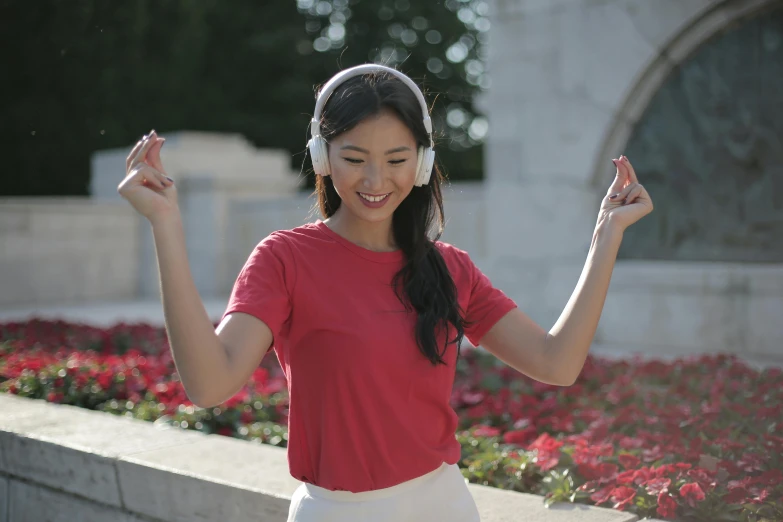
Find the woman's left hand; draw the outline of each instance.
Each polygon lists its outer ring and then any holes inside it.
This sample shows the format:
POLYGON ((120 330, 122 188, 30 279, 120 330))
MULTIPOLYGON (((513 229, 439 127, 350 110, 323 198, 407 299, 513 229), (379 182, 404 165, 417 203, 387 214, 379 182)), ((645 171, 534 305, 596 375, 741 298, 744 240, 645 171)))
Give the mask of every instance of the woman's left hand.
POLYGON ((639 183, 635 172, 629 161, 624 155, 619 158, 612 160, 616 167, 616 176, 601 204, 597 223, 610 223, 623 231, 629 226, 653 211, 653 203, 645 188, 639 183))

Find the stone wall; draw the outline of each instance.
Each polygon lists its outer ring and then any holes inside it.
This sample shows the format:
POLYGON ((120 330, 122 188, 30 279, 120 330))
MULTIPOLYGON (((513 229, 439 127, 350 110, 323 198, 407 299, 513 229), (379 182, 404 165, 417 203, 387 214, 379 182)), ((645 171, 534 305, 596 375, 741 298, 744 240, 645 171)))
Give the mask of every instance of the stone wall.
MULTIPOLYGON (((621 155, 636 123, 667 75, 708 39, 736 21, 778 1, 772 0, 625 0, 617 2, 562 0, 538 1, 495 0, 491 3, 488 69, 492 86, 480 102, 491 124, 486 149, 487 271, 493 282, 508 292, 532 318, 547 329, 557 320, 578 281, 587 254, 600 203, 615 174, 610 159, 621 155)), ((730 263, 641 262, 618 260, 595 342, 595 351, 666 355, 726 351, 783 363, 783 330, 775 319, 783 310, 783 289, 779 283, 783 266, 730 263)))
MULTIPOLYGON (((83 522, 183 522, 197 520, 221 522, 285 522, 292 494, 300 483, 289 475, 285 449, 257 443, 181 429, 158 426, 153 423, 0 393, 0 522, 78 521, 83 522)), ((633 522, 639 519, 635 515, 594 506, 557 504, 548 509, 544 507, 543 497, 469 484, 483 522, 508 522, 518 520, 521 512, 529 522, 633 522)))
POLYGON ((139 277, 138 268, 139 237, 137 219, 129 205, 121 206, 93 201, 86 198, 14 198, 0 200, 0 307, 11 308, 37 303, 122 299, 132 299, 136 294, 139 277))
MULTIPOLYGON (((23 198, 0 200, 0 308, 10 309, 40 305, 72 305, 103 301, 159 298, 158 268, 150 224, 120 198, 108 197, 108 183, 104 198, 23 198)), ((189 174, 176 181, 185 230, 190 268, 201 296, 206 299, 227 297, 241 268, 255 245, 274 230, 290 228, 315 220, 318 216, 311 212, 314 200, 309 194, 293 191, 283 194, 265 192, 264 180, 244 181, 205 174, 189 174)), ((480 184, 463 183, 443 189, 448 225, 442 239, 469 251, 480 262, 485 257, 483 191, 480 184)))

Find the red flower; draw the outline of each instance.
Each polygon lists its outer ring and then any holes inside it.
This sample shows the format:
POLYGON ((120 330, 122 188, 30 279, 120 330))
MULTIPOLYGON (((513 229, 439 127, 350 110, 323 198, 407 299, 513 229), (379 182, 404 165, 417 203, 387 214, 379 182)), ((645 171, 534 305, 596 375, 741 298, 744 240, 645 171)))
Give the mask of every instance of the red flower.
POLYGON ((677 503, 673 496, 663 490, 658 496, 657 515, 666 518, 672 518, 676 517, 677 503))
POLYGON ((98 383, 103 390, 107 390, 110 388, 113 381, 113 376, 109 371, 102 373, 97 376, 98 383))
POLYGON ((599 463, 595 464, 587 463, 577 465, 578 473, 587 480, 594 480, 603 478, 608 479, 617 473, 618 469, 616 465, 608 463, 599 463))
POLYGON ((684 498, 687 504, 691 507, 695 507, 697 503, 702 501, 705 499, 705 495, 698 483, 687 483, 682 486, 679 491, 680 495, 684 498))
POLYGON ((564 443, 553 438, 550 434, 544 433, 529 445, 529 449, 533 450, 537 450, 537 455, 536 462, 542 471, 547 471, 555 467, 559 463, 560 455, 560 448, 564 443))
POLYGON ((640 460, 637 456, 628 454, 622 454, 618 456, 618 460, 623 467, 627 469, 634 469, 640 464, 640 460))
POLYGON ((555 439, 547 433, 543 433, 534 441, 529 445, 529 449, 535 449, 541 451, 551 452, 560 450, 558 449, 563 446, 563 442, 555 439))
POLYGON ((715 479, 711 475, 710 473, 705 470, 701 469, 692 469, 687 472, 687 476, 693 479, 698 483, 702 490, 709 490, 713 489, 716 485, 715 479))
POLYGON ((739 486, 741 487, 730 488, 728 493, 722 497, 723 501, 728 504, 739 504, 743 503, 747 500, 750 495, 749 491, 743 487, 739 486))
POLYGON ((608 501, 612 493, 615 488, 613 485, 609 485, 595 492, 590 495, 590 499, 597 505, 601 504, 608 501))
POLYGON ((658 444, 652 448, 644 450, 642 452, 642 457, 645 462, 651 462, 659 460, 663 458, 666 454, 662 448, 658 444))
POLYGON ((651 495, 659 495, 668 491, 668 488, 671 484, 671 480, 668 478, 660 477, 658 478, 654 478, 647 481, 643 484, 646 489, 647 493, 651 495))
POLYGON ((537 436, 537 430, 532 427, 516 430, 511 430, 504 433, 503 437, 504 443, 523 445, 529 442, 537 436))
POLYGON ((633 484, 636 473, 636 470, 628 470, 618 474, 616 481, 619 484, 633 484))
POLYGON ((769 495, 769 489, 765 488, 759 492, 757 496, 752 499, 753 504, 754 503, 762 503, 767 500, 767 499, 769 495))
POLYGON ((620 486, 613 489, 610 498, 610 501, 614 502, 613 509, 623 510, 630 504, 636 495, 636 489, 625 486, 620 486))
POLYGON ((499 435, 501 431, 497 428, 483 425, 475 429, 474 436, 479 437, 494 437, 499 435))

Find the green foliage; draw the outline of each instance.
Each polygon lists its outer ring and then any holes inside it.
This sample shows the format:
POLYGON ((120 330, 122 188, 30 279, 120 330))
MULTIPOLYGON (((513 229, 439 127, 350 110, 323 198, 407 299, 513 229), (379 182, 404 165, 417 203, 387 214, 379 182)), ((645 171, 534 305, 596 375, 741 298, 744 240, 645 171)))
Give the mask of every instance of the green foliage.
POLYGON ((483 79, 478 28, 486 30, 487 21, 475 13, 486 11, 485 2, 407 3, 383 3, 376 0, 319 2, 311 9, 304 3, 244 0, 185 2, 170 0, 138 0, 131 2, 103 2, 96 0, 75 0, 71 2, 10 0, 0 4, 0 54, 7 76, 0 86, 1 150, 13 174, 5 177, 0 195, 87 195, 89 185, 90 155, 97 150, 128 147, 152 127, 164 135, 170 131, 193 130, 240 133, 259 147, 282 148, 292 153, 292 168, 310 171, 309 158, 304 155, 316 87, 342 68, 376 59, 399 67, 423 84, 434 107, 435 130, 444 138, 437 143, 438 155, 452 179, 480 178, 482 119, 477 120, 469 135, 475 112, 471 102, 483 79), (343 13, 345 40, 331 42, 323 52, 314 50, 314 42, 340 20, 336 13, 343 13), (423 27, 414 43, 406 32, 404 44, 400 30, 423 27), (438 43, 427 43, 428 31, 438 31, 441 36, 438 43), (389 41, 395 44, 393 56, 387 56, 389 41), (318 15, 329 7, 331 15, 318 15), (452 126, 444 123, 447 112, 452 126))

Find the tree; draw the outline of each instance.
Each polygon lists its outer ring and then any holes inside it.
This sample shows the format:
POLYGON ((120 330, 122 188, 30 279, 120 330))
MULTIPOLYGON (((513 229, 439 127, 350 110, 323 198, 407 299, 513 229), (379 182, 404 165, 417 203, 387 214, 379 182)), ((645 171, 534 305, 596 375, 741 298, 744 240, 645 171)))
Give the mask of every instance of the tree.
POLYGON ((408 0, 297 0, 297 9, 306 16, 306 29, 312 40, 312 47, 301 42, 299 48, 304 54, 319 53, 336 59, 342 68, 366 62, 381 63, 399 68, 414 79, 432 95, 436 95, 433 116, 436 133, 441 136, 440 145, 437 149, 440 159, 447 167, 461 165, 448 169, 453 179, 480 178, 482 169, 481 145, 488 128, 486 119, 478 114, 473 102, 477 93, 489 84, 485 71, 485 42, 490 24, 486 17, 488 4, 480 0, 447 0, 443 2, 412 2, 408 0))
POLYGON ((341 68, 371 60, 397 65, 437 96, 433 117, 445 140, 435 144, 441 160, 454 179, 478 178, 481 171, 480 140, 487 125, 474 112, 471 99, 483 81, 480 45, 486 24, 480 16, 484 3, 449 0, 444 4, 413 5, 402 0, 389 5, 373 0, 354 2, 259 2, 252 0, 181 2, 174 0, 139 0, 132 2, 106 2, 91 0, 25 2, 21 0, 7 0, 0 4, 0 56, 10 74, 0 85, 0 150, 7 162, 0 195, 87 195, 89 183, 89 156, 96 150, 128 146, 153 127, 161 134, 178 129, 241 133, 259 147, 282 148, 292 152, 292 167, 309 169, 309 156, 304 164, 308 125, 314 105, 314 89, 341 68))

